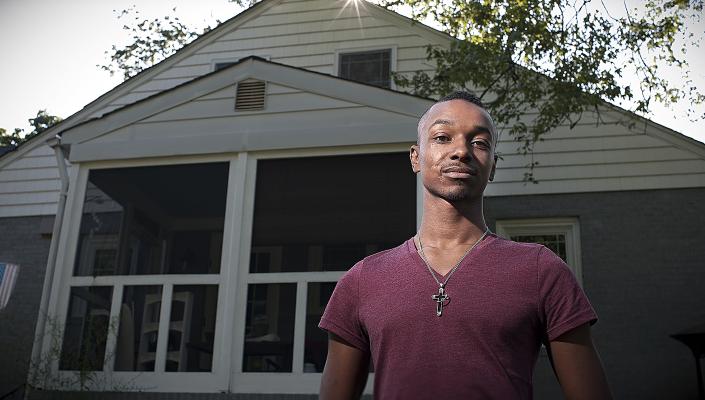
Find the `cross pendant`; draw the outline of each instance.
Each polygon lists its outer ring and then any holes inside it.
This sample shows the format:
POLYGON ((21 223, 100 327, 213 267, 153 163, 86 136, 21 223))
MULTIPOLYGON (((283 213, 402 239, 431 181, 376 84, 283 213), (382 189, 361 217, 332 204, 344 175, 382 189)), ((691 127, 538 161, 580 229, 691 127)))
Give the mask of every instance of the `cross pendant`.
POLYGON ((432 299, 436 302, 436 313, 439 318, 442 314, 443 306, 448 304, 450 297, 446 294, 444 289, 444 285, 440 285, 438 290, 438 294, 432 295, 432 299))

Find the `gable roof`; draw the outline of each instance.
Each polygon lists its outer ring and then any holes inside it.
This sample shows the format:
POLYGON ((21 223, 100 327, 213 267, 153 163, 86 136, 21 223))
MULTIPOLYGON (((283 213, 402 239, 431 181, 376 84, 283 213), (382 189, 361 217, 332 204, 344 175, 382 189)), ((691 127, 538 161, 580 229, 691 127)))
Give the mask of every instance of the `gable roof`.
POLYGON ((14 150, 0 156, 0 168, 6 165, 44 143, 48 139, 52 138, 61 132, 81 122, 85 118, 105 107, 110 101, 123 95, 173 65, 179 62, 182 58, 204 46, 228 29, 245 22, 279 3, 284 0, 263 0, 225 21, 213 29, 201 35, 193 41, 180 49, 174 54, 154 65, 144 69, 134 76, 124 81, 86 105, 80 110, 56 124, 50 128, 26 142, 14 150))
MULTIPOLYGON (((212 100, 213 93, 231 90, 237 82, 247 79, 256 79, 316 96, 320 105, 308 107, 306 111, 327 110, 331 107, 364 108, 378 113, 377 117, 365 122, 363 117, 355 123, 332 120, 320 126, 298 126, 294 123, 283 127, 285 131, 267 126, 265 119, 268 114, 280 114, 286 110, 269 110, 250 112, 239 112, 233 109, 234 91, 225 98, 215 96, 226 104, 209 108, 214 114, 208 118, 229 118, 233 121, 254 114, 262 121, 256 126, 238 126, 226 135, 215 124, 205 125, 193 144, 178 151, 207 152, 254 150, 308 146, 344 145, 387 142, 392 143, 414 141, 415 124, 421 114, 432 104, 433 100, 278 63, 251 56, 227 68, 219 70, 108 113, 100 117, 85 121, 62 131, 63 143, 72 146, 71 161, 83 161, 113 158, 127 158, 166 155, 175 150, 172 145, 166 153, 158 146, 137 149, 134 143, 120 143, 120 140, 110 142, 110 146, 106 146, 104 136, 120 136, 122 128, 173 121, 174 115, 183 116, 177 109, 193 107, 194 102, 212 100), (367 127, 386 127, 383 135, 372 129, 359 129, 363 125, 367 127), (267 135, 277 135, 277 142, 266 141, 267 135), (333 125, 339 135, 329 135, 333 125), (224 144, 213 147, 214 141, 223 140, 224 144), (204 145, 206 136, 211 142, 204 145)), ((130 137, 140 137, 140 144, 148 143, 151 137, 129 134, 130 137)), ((320 121, 312 120, 310 124, 315 125, 320 121)), ((232 122, 228 127, 238 125, 232 122)))
MULTIPOLYGON (((80 110, 15 149, 4 154, 0 155, 0 168, 8 164, 37 147, 43 145, 46 140, 53 137, 79 123, 106 106, 112 101, 126 94, 131 90, 143 84, 219 38, 281 3, 286 0, 262 0, 220 24, 213 29, 201 35, 193 41, 180 49, 175 53, 158 63, 143 70, 87 104, 80 110)), ((365 1, 366 10, 378 17, 404 24, 408 29, 412 29, 421 36, 449 41, 454 39, 451 36, 401 15, 365 1)), ((338 3, 337 0, 331 0, 332 3, 338 3)))
MULTIPOLYGON (((167 108, 221 88, 224 80, 230 84, 249 78, 273 82, 370 106, 377 108, 418 117, 434 100, 409 93, 360 82, 271 61, 257 56, 248 56, 225 68, 210 73, 106 113, 98 117, 91 118, 59 131, 61 135, 69 131, 75 132, 84 126, 90 124, 89 130, 96 129, 94 124, 111 119, 116 114, 121 114, 145 104, 150 104, 159 98, 171 96, 165 103, 167 108), (381 100, 379 91, 385 92, 392 97, 381 100), (223 75, 218 79, 212 77, 217 75, 223 75), (393 98, 396 102, 387 102, 393 98), (193 89, 197 84, 199 89, 193 89), (282 74, 285 70, 289 74, 282 74)), ((134 115, 149 116, 149 110, 141 110, 134 115)), ((69 138, 65 138, 63 142, 69 144, 74 142, 69 138)))
MULTIPOLYGON (((212 30, 203 34, 195 40, 181 49, 171 56, 157 64, 142 71, 91 102, 82 109, 58 124, 32 139, 15 150, 0 156, 0 168, 41 145, 48 139, 82 122, 87 118, 104 108, 112 101, 128 93, 133 89, 143 84, 223 36, 235 30, 240 26, 264 13, 268 10, 284 2, 286 0, 263 0, 222 23, 212 30)), ((646 133, 657 136, 680 148, 693 152, 701 156, 705 156, 705 144, 699 142, 629 111, 605 102, 608 108, 615 112, 637 120, 650 128, 646 133)), ((406 29, 412 30, 421 36, 434 40, 453 41, 453 37, 401 15, 371 3, 364 3, 366 10, 376 17, 404 25, 406 29)))

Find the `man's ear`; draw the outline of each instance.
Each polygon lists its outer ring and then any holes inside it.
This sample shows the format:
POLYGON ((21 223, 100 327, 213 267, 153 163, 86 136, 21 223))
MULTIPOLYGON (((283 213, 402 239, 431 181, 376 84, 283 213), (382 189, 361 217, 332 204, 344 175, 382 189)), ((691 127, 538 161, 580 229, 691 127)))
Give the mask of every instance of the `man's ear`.
POLYGON ((489 178, 489 181, 493 181, 496 169, 497 159, 498 161, 498 157, 495 153, 493 164, 489 178))
POLYGON ((411 146, 409 154, 412 170, 415 174, 416 173, 420 172, 419 163, 419 148, 418 144, 415 144, 411 146))

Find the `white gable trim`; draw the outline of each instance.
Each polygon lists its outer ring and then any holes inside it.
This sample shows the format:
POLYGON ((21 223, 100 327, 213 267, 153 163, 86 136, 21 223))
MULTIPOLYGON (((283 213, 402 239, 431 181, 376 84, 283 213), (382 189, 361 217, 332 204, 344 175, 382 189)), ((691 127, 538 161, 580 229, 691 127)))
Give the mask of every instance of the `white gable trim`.
POLYGON ((330 148, 339 148, 343 146, 371 146, 375 147, 402 143, 412 145, 409 132, 414 132, 414 124, 398 124, 368 125, 366 131, 360 131, 359 127, 335 127, 336 135, 331 135, 329 126, 311 129, 292 129, 285 132, 260 132, 256 135, 213 134, 178 138, 171 138, 166 142, 160 139, 144 139, 139 141, 139 145, 129 142, 111 143, 109 147, 102 143, 94 143, 88 142, 74 145, 71 154, 72 162, 99 161, 103 160, 190 156, 200 154, 236 153, 246 151, 255 151, 330 148), (377 132, 384 131, 385 135, 381 138, 377 132))
POLYGON ((149 117, 188 101, 227 87, 247 78, 254 78, 287 86, 326 96, 417 118, 431 105, 432 101, 407 94, 379 88, 330 76, 270 62, 254 57, 249 57, 238 64, 156 95, 107 114, 101 118, 89 121, 65 131, 63 142, 67 144, 81 143, 149 117))

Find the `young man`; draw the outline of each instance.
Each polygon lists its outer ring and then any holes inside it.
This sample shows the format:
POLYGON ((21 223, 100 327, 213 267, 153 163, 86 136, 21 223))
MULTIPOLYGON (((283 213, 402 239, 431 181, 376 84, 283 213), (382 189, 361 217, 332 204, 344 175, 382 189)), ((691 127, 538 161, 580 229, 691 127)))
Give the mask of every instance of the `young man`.
POLYGON ((321 386, 321 400, 359 399, 367 378, 370 357, 375 369, 374 397, 379 400, 446 399, 532 399, 532 374, 541 343, 545 343, 552 357, 557 377, 568 399, 611 399, 603 369, 590 337, 590 326, 597 318, 585 295, 564 262, 544 246, 512 242, 496 236, 489 231, 483 216, 483 191, 495 174, 497 134, 493 121, 477 97, 465 92, 456 92, 440 100, 425 113, 418 124, 418 143, 410 148, 412 171, 420 173, 423 184, 423 217, 418 234, 400 246, 365 258, 348 271, 338 283, 319 325, 329 332, 329 348, 321 386))

